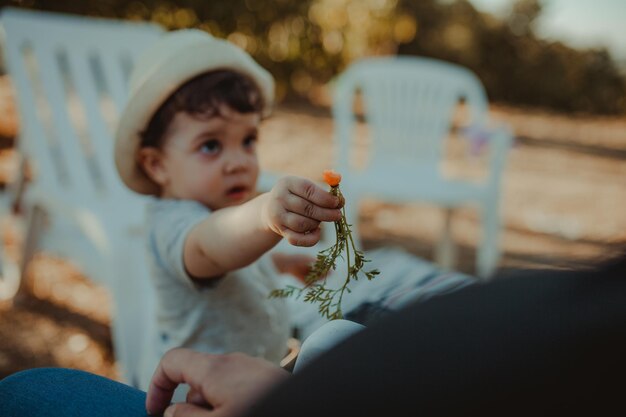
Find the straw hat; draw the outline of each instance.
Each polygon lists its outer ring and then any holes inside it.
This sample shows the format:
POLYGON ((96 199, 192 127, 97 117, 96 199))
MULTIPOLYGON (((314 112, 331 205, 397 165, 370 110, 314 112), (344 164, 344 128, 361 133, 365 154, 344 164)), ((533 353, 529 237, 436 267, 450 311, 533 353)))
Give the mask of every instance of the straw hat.
POLYGON ((186 29, 167 33, 139 57, 131 74, 129 99, 121 115, 115 137, 115 145, 114 156, 117 169, 122 180, 130 189, 141 194, 158 194, 158 187, 144 172, 139 166, 137 156, 141 141, 140 133, 145 129, 154 114, 166 99, 185 82, 202 73, 219 69, 231 69, 246 75, 257 83, 265 102, 265 113, 269 113, 274 98, 274 82, 272 76, 256 62, 244 51, 230 42, 215 38, 202 30, 186 29))

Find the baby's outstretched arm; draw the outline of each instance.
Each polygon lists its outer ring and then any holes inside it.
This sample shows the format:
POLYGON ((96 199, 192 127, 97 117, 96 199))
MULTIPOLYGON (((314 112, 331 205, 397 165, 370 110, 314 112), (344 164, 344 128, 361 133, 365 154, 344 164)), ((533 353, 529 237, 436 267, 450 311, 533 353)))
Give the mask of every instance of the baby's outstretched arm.
POLYGON ((297 246, 313 246, 320 240, 320 232, 319 225, 321 221, 338 221, 341 217, 339 199, 307 179, 296 177, 283 177, 270 192, 263 194, 241 205, 222 209, 215 212, 191 230, 185 243, 183 256, 186 269, 193 277, 206 278, 218 277, 230 271, 249 265, 274 246, 284 236, 290 243, 297 246))

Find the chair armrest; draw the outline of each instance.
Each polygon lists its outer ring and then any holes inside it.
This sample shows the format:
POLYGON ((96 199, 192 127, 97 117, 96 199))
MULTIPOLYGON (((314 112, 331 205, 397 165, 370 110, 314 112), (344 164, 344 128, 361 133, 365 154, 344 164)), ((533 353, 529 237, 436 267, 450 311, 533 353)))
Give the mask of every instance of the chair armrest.
POLYGON ((509 126, 501 123, 494 127, 486 127, 486 123, 480 123, 461 129, 461 134, 471 142, 470 147, 470 152, 472 155, 482 153, 483 148, 487 146, 489 150, 488 167, 489 175, 487 181, 489 187, 497 187, 499 184, 499 180, 505 164, 507 153, 513 142, 513 135, 509 126))
POLYGON ((488 141, 490 150, 489 163, 489 168, 490 176, 488 180, 490 188, 499 186, 501 175, 505 165, 507 155, 513 143, 513 135, 509 126, 505 124, 500 124, 500 125, 490 130, 488 136, 488 141))

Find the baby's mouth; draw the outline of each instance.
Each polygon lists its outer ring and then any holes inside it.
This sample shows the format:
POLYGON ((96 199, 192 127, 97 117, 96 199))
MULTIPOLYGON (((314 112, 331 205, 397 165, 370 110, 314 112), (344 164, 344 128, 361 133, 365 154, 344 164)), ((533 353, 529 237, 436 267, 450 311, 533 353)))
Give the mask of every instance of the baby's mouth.
POLYGON ((227 196, 235 198, 239 198, 246 194, 248 190, 248 187, 244 186, 235 186, 227 190, 227 196))

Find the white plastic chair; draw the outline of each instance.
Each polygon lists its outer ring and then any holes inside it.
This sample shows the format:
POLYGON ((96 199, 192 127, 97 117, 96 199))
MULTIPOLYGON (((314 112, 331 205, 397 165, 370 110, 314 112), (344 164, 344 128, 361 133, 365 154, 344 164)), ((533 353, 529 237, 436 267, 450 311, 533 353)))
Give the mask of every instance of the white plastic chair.
POLYGON ((337 148, 337 168, 344 176, 342 187, 347 197, 350 219, 357 219, 358 202, 367 196, 397 202, 424 201, 436 203, 446 208, 446 224, 443 236, 438 248, 437 259, 447 267, 452 267, 453 248, 450 236, 450 216, 453 208, 468 203, 474 203, 481 211, 483 236, 477 254, 477 274, 485 279, 494 272, 500 256, 498 238, 500 222, 499 207, 499 188, 506 155, 512 141, 512 135, 505 126, 489 131, 490 156, 488 177, 484 183, 446 179, 441 171, 444 140, 451 132, 453 112, 462 98, 469 110, 473 128, 486 128, 488 104, 483 87, 475 75, 462 67, 431 59, 411 57, 364 58, 351 65, 337 80, 333 102, 333 115, 335 123, 335 141, 337 148), (369 162, 365 168, 357 169, 353 163, 355 147, 353 141, 356 116, 353 110, 355 95, 360 92, 366 121, 370 134, 369 162))
POLYGON ((20 198, 28 214, 26 239, 19 273, 23 274, 28 262, 44 242, 46 235, 43 221, 46 217, 57 230, 47 248, 76 262, 83 267, 88 276, 110 289, 114 301, 112 331, 116 358, 121 363, 127 382, 135 384, 146 326, 150 323, 154 300, 149 283, 142 232, 145 200, 128 191, 119 180, 113 161, 113 129, 127 96, 127 80, 137 54, 154 41, 163 30, 158 25, 91 18, 7 8, 1 12, 2 44, 6 67, 16 90, 21 129, 17 146, 23 160, 34 168, 34 179, 23 187, 23 178, 10 185, 8 202, 20 198))

